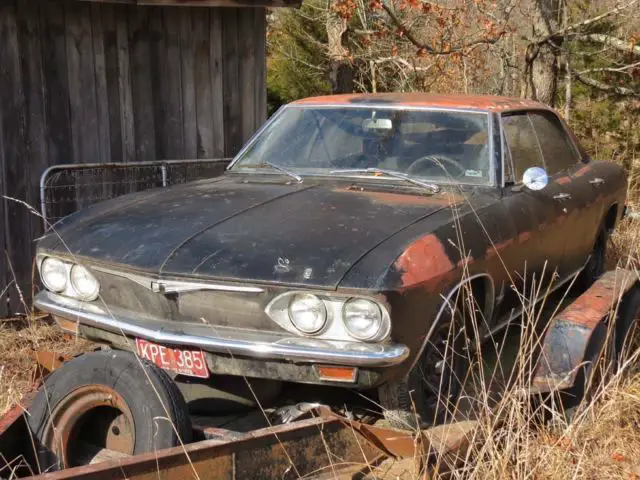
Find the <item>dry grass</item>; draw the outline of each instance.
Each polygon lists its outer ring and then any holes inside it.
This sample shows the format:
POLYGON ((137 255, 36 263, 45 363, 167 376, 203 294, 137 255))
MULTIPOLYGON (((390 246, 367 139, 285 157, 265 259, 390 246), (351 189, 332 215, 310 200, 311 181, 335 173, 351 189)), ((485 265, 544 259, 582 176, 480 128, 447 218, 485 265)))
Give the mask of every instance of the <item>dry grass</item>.
MULTIPOLYGON (((527 396, 520 395, 531 375, 525 349, 520 359, 525 367, 519 382, 515 382, 497 404, 481 397, 477 411, 479 419, 478 441, 467 454, 466 461, 449 474, 448 478, 481 479, 540 479, 580 479, 609 478, 640 479, 640 370, 636 366, 640 357, 640 347, 631 353, 626 369, 606 384, 593 401, 583 405, 569 422, 559 408, 546 406, 544 422, 539 422, 540 410, 532 406, 527 396)), ((45 319, 0 320, 0 415, 18 402, 22 395, 32 390, 35 367, 31 354, 32 350, 45 350, 66 354, 75 354, 90 348, 90 343, 64 336, 57 327, 45 319)), ((611 262, 637 266, 640 252, 640 219, 634 221, 627 219, 620 226, 611 240, 611 262)), ((532 334, 529 342, 534 343, 540 340, 532 334)), ((532 311, 527 315, 533 319, 537 313, 532 311)))
POLYGON ((32 354, 33 351, 41 350, 63 354, 74 355, 90 348, 90 343, 80 339, 76 339, 62 333, 58 327, 43 317, 29 319, 25 318, 5 319, 0 321, 0 416, 20 401, 23 395, 33 390, 36 367, 32 354))

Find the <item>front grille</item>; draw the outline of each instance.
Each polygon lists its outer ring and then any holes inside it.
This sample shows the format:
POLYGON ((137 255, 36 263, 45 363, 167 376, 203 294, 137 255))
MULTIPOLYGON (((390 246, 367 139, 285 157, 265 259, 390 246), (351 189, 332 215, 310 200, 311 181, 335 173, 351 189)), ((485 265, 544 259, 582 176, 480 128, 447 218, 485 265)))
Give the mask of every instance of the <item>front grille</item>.
POLYGON ((168 294, 156 293, 133 281, 124 277, 94 270, 93 272, 101 286, 101 296, 108 307, 115 307, 138 313, 144 316, 183 322, 194 323, 277 332, 286 332, 263 312, 268 303, 278 292, 265 291, 260 293, 213 291, 199 291, 176 294, 168 294))

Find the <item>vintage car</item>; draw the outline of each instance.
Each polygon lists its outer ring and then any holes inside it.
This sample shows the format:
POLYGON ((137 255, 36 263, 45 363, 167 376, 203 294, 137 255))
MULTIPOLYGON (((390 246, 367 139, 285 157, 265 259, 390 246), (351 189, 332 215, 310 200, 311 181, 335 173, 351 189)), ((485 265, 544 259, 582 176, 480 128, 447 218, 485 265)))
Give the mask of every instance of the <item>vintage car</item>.
POLYGON ((464 352, 521 315, 524 300, 535 287, 553 291, 571 280, 586 286, 603 272, 607 236, 625 214, 626 178, 620 165, 590 159, 562 119, 550 108, 530 101, 497 97, 445 96, 413 93, 332 96, 303 99, 284 106, 255 134, 220 177, 124 196, 91 206, 62 220, 37 243, 37 264, 45 289, 37 294, 36 307, 51 314, 63 329, 116 348, 132 350, 179 376, 216 379, 211 374, 347 387, 376 393, 390 420, 399 425, 438 422, 459 393, 467 364, 464 352), (460 301, 465 290, 474 302, 460 301))

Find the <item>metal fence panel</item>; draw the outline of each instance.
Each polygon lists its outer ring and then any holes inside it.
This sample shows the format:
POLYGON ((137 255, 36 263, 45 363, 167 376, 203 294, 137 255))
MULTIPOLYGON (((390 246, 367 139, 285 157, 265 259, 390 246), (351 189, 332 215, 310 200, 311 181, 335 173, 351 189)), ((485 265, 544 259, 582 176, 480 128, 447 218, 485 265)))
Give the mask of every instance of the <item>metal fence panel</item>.
POLYGON ((230 159, 200 159, 196 160, 180 160, 126 163, 82 164, 65 164, 52 166, 42 174, 40 182, 41 212, 46 230, 58 220, 80 209, 99 202, 122 195, 154 188, 161 188, 206 178, 216 177, 223 173, 230 159))

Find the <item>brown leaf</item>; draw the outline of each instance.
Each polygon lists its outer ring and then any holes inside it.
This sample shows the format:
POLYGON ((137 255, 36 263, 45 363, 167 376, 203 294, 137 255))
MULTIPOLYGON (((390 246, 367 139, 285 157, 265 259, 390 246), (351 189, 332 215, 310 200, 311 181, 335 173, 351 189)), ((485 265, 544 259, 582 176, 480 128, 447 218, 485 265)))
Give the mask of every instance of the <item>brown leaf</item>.
POLYGON ((611 456, 611 458, 615 461, 620 461, 618 462, 626 461, 626 457, 620 453, 614 452, 611 456))

